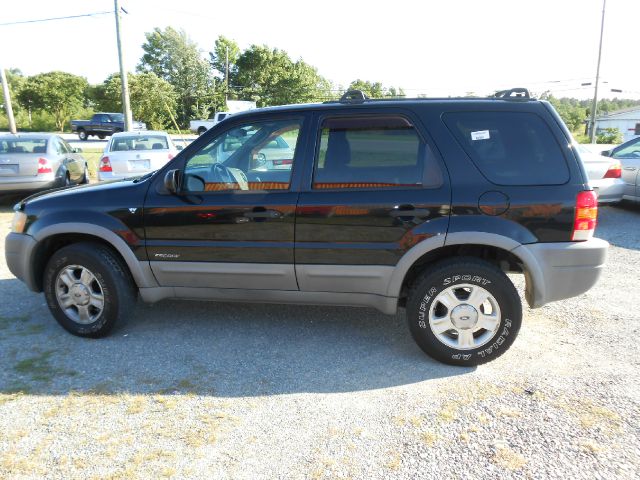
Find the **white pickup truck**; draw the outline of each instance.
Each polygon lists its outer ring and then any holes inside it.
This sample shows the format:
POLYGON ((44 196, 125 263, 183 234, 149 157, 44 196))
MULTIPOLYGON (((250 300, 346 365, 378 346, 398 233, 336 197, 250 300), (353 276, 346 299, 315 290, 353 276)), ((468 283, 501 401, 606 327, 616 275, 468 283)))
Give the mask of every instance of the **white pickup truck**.
POLYGON ((209 129, 232 114, 229 112, 219 112, 214 115, 214 117, 206 120, 194 120, 190 121, 190 130, 195 133, 201 135, 209 129))

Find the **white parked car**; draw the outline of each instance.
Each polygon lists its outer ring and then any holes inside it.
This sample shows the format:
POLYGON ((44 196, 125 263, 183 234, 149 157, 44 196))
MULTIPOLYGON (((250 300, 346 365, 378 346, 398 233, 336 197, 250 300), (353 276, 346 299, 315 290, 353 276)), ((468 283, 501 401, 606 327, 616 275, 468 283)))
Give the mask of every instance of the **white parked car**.
POLYGON ((621 201, 623 197, 625 187, 625 183, 622 179, 622 167, 620 161, 615 159, 592 153, 588 149, 581 145, 576 146, 584 166, 591 186, 597 194, 599 203, 616 203, 621 201))
POLYGON ((628 141, 617 147, 609 151, 602 152, 602 155, 621 162, 622 170, 622 179, 625 190, 623 194, 623 200, 627 200, 640 202, 640 137, 628 141))
POLYGON ((169 135, 165 132, 157 131, 142 131, 138 132, 123 132, 114 134, 108 143, 99 162, 98 169, 98 177, 99 181, 136 177, 161 168, 178 153, 181 147, 176 147, 169 135))

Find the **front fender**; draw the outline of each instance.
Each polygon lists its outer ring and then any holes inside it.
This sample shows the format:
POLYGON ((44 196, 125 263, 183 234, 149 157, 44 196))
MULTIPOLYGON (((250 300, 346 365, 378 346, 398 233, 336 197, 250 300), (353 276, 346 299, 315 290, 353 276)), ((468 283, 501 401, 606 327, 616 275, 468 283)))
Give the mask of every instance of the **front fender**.
POLYGON ((126 263, 138 287, 142 288, 158 286, 147 261, 139 261, 130 246, 122 237, 115 233, 117 231, 94 223, 88 223, 80 221, 68 222, 54 223, 36 228, 30 229, 30 233, 39 244, 49 238, 55 235, 66 234, 74 234, 89 235, 108 243, 120 254, 126 263))

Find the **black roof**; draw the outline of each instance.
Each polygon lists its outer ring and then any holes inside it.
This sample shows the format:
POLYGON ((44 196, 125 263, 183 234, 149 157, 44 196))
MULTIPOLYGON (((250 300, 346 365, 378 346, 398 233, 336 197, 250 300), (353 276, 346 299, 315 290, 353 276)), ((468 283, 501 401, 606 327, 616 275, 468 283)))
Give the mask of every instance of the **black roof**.
POLYGON ((451 97, 429 98, 393 98, 371 99, 367 97, 360 91, 349 91, 344 94, 341 99, 319 103, 296 104, 266 107, 251 110, 244 112, 240 112, 234 115, 240 115, 246 113, 288 112, 305 111, 320 111, 330 109, 334 109, 341 106, 347 107, 382 104, 389 106, 404 107, 408 104, 416 105, 423 104, 472 102, 489 105, 498 102, 537 102, 537 99, 530 97, 529 93, 526 89, 519 88, 497 92, 494 97, 451 97))

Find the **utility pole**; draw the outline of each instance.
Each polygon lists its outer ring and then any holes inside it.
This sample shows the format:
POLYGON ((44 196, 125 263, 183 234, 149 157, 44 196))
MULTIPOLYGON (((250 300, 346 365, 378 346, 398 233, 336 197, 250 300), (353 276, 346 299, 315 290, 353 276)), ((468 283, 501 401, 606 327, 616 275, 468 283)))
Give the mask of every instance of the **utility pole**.
POLYGON ((11 133, 16 134, 16 126, 14 117, 12 107, 9 89, 8 83, 6 77, 4 68, 0 66, 0 80, 2 84, 3 93, 4 97, 4 103, 9 123, 9 129, 11 133))
POLYGON ((594 97, 592 105, 590 127, 590 143, 595 143, 596 133, 596 119, 597 109, 598 95, 599 77, 601 57, 602 49, 603 35, 605 16, 606 0, 603 0, 603 4, 601 26, 599 48, 595 84, 594 97))
POLYGON ((228 100, 229 84, 229 48, 227 44, 226 48, 225 73, 225 108, 227 108, 226 104, 228 100))
POLYGON ((125 131, 132 131, 132 115, 130 106, 130 102, 128 84, 127 73, 124 64, 120 28, 120 11, 119 0, 114 0, 114 6, 116 25, 117 47, 118 51, 122 90, 122 97, 123 111, 125 119, 125 131))

